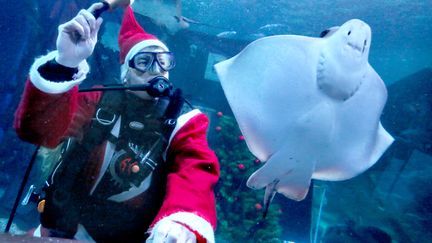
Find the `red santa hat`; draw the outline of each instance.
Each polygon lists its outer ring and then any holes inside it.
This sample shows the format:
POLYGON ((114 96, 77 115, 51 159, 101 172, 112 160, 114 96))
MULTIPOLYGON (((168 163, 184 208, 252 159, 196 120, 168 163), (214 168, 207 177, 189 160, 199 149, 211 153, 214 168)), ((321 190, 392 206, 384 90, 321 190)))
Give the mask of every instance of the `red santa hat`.
POLYGON ((122 65, 122 72, 121 76, 123 79, 128 67, 128 63, 131 58, 137 53, 144 48, 150 46, 156 46, 161 47, 164 51, 169 51, 168 47, 154 36, 146 32, 139 24, 136 20, 132 8, 128 5, 125 10, 123 19, 119 34, 118 41, 120 49, 120 62, 122 65))

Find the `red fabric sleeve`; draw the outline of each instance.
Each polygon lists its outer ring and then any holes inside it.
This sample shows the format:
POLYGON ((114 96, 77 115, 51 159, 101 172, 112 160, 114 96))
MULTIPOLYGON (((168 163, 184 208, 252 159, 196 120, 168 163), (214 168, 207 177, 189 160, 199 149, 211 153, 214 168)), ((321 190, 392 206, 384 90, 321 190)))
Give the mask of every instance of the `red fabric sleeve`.
POLYGON ((199 114, 189 120, 177 133, 172 140, 168 151, 167 158, 167 163, 173 163, 168 178, 166 195, 162 206, 152 225, 156 224, 158 221, 164 217, 177 212, 188 212, 196 214, 210 223, 215 230, 216 226, 216 213, 214 187, 218 180, 220 172, 218 160, 214 152, 208 146, 206 135, 209 122, 208 118, 203 114, 199 114))
POLYGON ((21 100, 15 114, 14 127, 19 137, 27 142, 52 148, 56 147, 60 143, 64 137, 73 136, 81 138, 83 133, 83 128, 89 123, 101 96, 101 92, 78 93, 78 86, 65 93, 59 94, 51 94, 45 93, 36 88, 29 80, 27 80, 21 100))

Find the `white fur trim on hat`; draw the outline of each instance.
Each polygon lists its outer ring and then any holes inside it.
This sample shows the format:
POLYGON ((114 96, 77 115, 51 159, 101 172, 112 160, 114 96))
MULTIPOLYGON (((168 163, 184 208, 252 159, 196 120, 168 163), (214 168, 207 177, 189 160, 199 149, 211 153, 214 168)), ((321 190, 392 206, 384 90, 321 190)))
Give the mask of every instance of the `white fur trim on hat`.
POLYGON ((131 58, 140 51, 144 48, 147 47, 152 46, 156 46, 161 47, 165 51, 169 51, 168 47, 162 42, 160 40, 154 39, 147 39, 136 44, 131 48, 125 58, 125 63, 128 63, 131 58))
POLYGON ((194 230, 206 239, 208 243, 214 243, 215 241, 213 228, 209 222, 203 218, 193 213, 185 212, 178 212, 165 217, 160 220, 149 230, 151 234, 149 238, 150 240, 154 234, 158 229, 160 225, 167 223, 166 221, 171 221, 178 222, 184 224, 188 226, 194 230))
MULTIPOLYGON (((129 60, 136 54, 144 48, 151 46, 156 46, 160 47, 165 51, 169 51, 168 47, 162 42, 160 40, 156 39, 149 39, 140 42, 134 45, 129 51, 125 58, 124 62, 121 66, 121 81, 125 78, 127 71, 129 67, 129 60)), ((167 73, 164 77, 168 78, 167 73)))
POLYGON ((85 78, 90 69, 88 64, 85 59, 79 64, 78 68, 78 72, 75 76, 76 78, 72 80, 68 80, 63 82, 54 82, 47 80, 42 77, 38 71, 38 68, 53 59, 57 56, 57 51, 53 51, 42 57, 37 58, 33 64, 30 70, 30 80, 36 88, 44 92, 52 94, 57 94, 66 92, 76 85, 79 85, 85 78))

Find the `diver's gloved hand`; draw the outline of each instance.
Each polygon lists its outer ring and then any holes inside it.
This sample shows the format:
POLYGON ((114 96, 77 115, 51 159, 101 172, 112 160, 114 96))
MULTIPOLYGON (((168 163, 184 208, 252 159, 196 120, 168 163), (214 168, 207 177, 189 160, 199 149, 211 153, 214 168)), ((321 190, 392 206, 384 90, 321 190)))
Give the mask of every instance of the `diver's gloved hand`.
POLYGON ((103 20, 100 17, 96 20, 92 13, 95 10, 103 7, 103 3, 99 2, 92 5, 87 10, 83 9, 71 20, 63 24, 58 27, 59 32, 56 43, 58 52, 58 56, 56 58, 57 63, 72 68, 78 67, 79 63, 89 57, 93 51, 97 41, 97 35, 103 20))
POLYGON ((146 241, 146 243, 169 243, 173 242, 182 243, 195 243, 197 239, 196 238, 195 234, 186 227, 181 224, 171 220, 166 220, 163 222, 158 223, 156 227, 152 231, 150 237, 146 241))

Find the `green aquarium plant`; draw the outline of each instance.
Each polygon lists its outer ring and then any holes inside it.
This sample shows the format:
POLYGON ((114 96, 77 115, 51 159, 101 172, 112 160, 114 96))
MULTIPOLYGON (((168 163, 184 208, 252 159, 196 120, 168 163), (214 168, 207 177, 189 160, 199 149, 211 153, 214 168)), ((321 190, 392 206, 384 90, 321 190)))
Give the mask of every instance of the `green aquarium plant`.
POLYGON ((274 203, 270 205, 267 215, 264 219, 263 216, 264 207, 262 201, 264 190, 257 191, 250 189, 246 186, 246 182, 251 173, 261 166, 262 162, 253 156, 249 151, 242 135, 234 118, 230 116, 223 115, 221 111, 216 114, 218 118, 214 127, 216 135, 214 141, 213 147, 220 161, 221 171, 220 180, 215 191, 217 200, 218 226, 216 234, 216 238, 218 242, 238 242, 246 240, 252 240, 255 242, 281 242, 282 227, 279 224, 279 219, 282 212, 278 204, 274 203))

